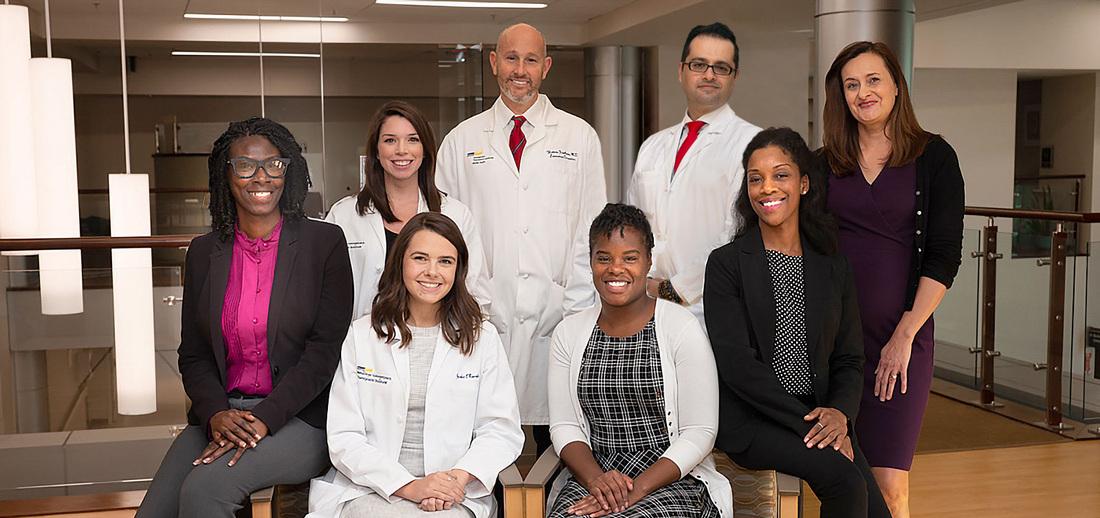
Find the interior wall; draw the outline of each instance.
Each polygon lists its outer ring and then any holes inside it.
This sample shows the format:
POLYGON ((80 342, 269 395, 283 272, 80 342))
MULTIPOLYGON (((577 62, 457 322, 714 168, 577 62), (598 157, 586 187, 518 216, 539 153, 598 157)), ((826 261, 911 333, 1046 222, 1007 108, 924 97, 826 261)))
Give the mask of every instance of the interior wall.
MULTIPOLYGON (((1093 167, 1095 113, 1096 109, 1096 74, 1091 73, 1043 78, 1040 143, 1041 147, 1053 147, 1053 167, 1040 169, 1041 175, 1091 175, 1093 167)), ((1087 203, 1091 201, 1086 195, 1082 201, 1087 203)))
MULTIPOLYGON (((915 112, 921 125, 927 130, 942 135, 957 153, 965 183, 966 204, 974 206, 1012 207, 1013 196, 1015 125, 1017 76, 1015 71, 985 70, 919 69, 914 70, 912 94, 915 112)), ((977 303, 978 270, 968 263, 961 271, 937 312, 942 317, 936 321, 937 340, 958 344, 973 344, 976 322, 973 317, 977 303)), ((974 263, 968 254, 978 246, 978 230, 985 224, 985 218, 967 217, 962 261, 974 263)), ((1002 233, 999 245, 1007 257, 1011 239, 1002 233)), ((998 348, 1009 341, 1013 335, 998 332, 998 348)), ((1002 232, 1011 232, 1011 220, 997 220, 1002 232)), ((1011 308, 1011 304, 999 305, 1000 314, 1011 308)), ((1032 319, 1025 317, 1015 320, 1026 325, 1032 319)), ((1013 319, 1007 315, 999 316, 999 322, 1013 319)), ((1001 261, 999 268, 1007 268, 1006 261, 1001 261)))
MULTIPOLYGON (((748 33, 738 36, 740 71, 729 103, 738 116, 760 127, 789 126, 804 136, 808 136, 809 114, 808 110, 811 43, 807 34, 765 34, 748 33)), ((681 57, 683 40, 663 42, 658 48, 659 84, 659 111, 660 129, 680 123, 686 110, 686 101, 677 76, 681 57)))

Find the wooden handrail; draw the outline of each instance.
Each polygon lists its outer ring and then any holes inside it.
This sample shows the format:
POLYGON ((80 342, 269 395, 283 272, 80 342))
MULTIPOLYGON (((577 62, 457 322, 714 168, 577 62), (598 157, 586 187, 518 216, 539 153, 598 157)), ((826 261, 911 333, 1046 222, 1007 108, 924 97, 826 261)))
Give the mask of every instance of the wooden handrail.
POLYGON ((1100 213, 1088 213, 1076 212, 1021 209, 1008 208, 978 207, 966 206, 965 215, 980 216, 1046 220, 1079 223, 1095 223, 1100 222, 1100 213))
MULTIPOLYGON (((190 194, 209 193, 209 188, 149 188, 149 194, 190 194)), ((79 189, 77 194, 84 195, 105 195, 109 194, 109 189, 103 188, 91 188, 87 189, 79 189)))
POLYGON ((178 235, 166 235, 131 237, 89 236, 77 238, 39 238, 17 239, 0 239, 0 251, 70 250, 75 249, 87 250, 96 249, 137 248, 178 248, 187 247, 198 234, 180 234, 178 235))

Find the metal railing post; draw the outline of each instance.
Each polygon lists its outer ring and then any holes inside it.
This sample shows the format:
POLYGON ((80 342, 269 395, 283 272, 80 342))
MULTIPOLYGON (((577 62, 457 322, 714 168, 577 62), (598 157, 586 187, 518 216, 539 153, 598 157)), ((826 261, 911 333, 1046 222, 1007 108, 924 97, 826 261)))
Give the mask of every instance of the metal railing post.
POLYGON ((1073 428, 1063 423, 1062 400, 1062 379, 1065 300, 1066 250, 1067 235, 1061 222, 1051 235, 1050 259, 1040 259, 1037 264, 1050 266, 1049 300, 1048 305, 1047 362, 1033 365, 1036 370, 1046 370, 1046 386, 1045 395, 1046 415, 1045 426, 1061 431, 1073 428))
POLYGON ((997 272, 996 261, 1004 256, 997 252, 997 236, 998 228, 991 216, 982 231, 981 246, 982 250, 971 254, 974 258, 982 257, 981 268, 982 273, 981 286, 982 290, 981 309, 981 335, 979 348, 970 348, 971 353, 980 355, 980 404, 987 407, 995 407, 1004 406, 995 401, 994 380, 994 359, 1002 353, 995 350, 996 296, 996 278, 997 272))

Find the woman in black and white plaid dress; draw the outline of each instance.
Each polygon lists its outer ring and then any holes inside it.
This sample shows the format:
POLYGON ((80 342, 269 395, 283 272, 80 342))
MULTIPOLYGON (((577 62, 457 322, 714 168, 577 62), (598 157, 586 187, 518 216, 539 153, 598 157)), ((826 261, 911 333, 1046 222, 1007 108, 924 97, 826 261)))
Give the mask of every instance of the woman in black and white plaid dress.
POLYGON ((647 296, 646 275, 650 268, 653 235, 642 211, 629 205, 609 204, 592 224, 589 241, 594 282, 602 304, 563 320, 554 332, 548 381, 552 439, 556 450, 567 468, 553 484, 549 516, 706 517, 732 516, 732 493, 728 482, 715 469, 710 455, 718 425, 717 376, 709 343, 698 321, 683 307, 647 296))

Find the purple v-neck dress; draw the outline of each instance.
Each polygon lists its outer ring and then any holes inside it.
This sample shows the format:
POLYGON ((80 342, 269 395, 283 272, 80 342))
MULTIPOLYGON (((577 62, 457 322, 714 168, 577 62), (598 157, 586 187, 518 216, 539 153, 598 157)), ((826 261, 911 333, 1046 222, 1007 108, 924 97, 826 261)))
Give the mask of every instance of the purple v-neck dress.
POLYGON ((859 172, 843 177, 829 176, 828 206, 838 221, 840 251, 848 258, 854 273, 864 334, 865 363, 863 396, 855 427, 857 439, 871 466, 910 470, 930 390, 933 368, 933 322, 931 317, 915 336, 909 368, 907 394, 900 394, 900 377, 891 400, 881 402, 874 395, 875 372, 882 348, 889 340, 906 308, 907 285, 912 262, 916 221, 916 164, 906 166, 885 168, 871 185, 859 172))

